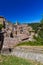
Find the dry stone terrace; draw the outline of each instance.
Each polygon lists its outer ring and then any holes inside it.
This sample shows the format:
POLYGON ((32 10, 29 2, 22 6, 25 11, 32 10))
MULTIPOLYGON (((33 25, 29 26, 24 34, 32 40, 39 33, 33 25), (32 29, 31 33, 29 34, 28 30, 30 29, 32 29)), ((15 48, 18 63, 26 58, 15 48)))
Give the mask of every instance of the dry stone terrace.
POLYGON ((10 55, 19 57, 23 58, 28 59, 39 62, 39 63, 43 63, 43 46, 39 47, 41 46, 38 47, 34 46, 26 46, 28 47, 22 46, 18 46, 20 47, 16 47, 11 51, 13 52, 9 52, 8 49, 3 49, 2 52, 3 55, 10 55), (6 52, 6 50, 7 50, 7 51, 6 52))

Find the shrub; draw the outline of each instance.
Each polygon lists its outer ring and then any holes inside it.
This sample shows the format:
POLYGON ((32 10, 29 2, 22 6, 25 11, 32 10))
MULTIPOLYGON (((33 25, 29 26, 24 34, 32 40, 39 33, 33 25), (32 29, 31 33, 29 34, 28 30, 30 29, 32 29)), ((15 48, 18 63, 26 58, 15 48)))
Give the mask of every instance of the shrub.
POLYGON ((0 24, 0 30, 4 27, 2 26, 4 25, 0 24))

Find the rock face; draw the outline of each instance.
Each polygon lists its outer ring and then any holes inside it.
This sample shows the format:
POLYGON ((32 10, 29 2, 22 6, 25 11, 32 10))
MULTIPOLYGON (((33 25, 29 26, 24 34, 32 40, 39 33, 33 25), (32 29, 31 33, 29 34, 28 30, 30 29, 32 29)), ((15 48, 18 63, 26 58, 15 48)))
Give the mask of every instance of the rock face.
POLYGON ((12 48, 18 44, 19 42, 20 41, 16 38, 5 37, 4 42, 3 48, 12 48))

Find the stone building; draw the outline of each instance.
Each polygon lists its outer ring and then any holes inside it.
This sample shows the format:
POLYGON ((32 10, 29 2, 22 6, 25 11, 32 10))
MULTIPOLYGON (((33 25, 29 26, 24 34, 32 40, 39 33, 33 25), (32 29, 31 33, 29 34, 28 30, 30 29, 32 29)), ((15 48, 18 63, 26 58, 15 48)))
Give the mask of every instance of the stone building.
POLYGON ((13 36, 19 38, 20 40, 24 40, 29 39, 29 37, 33 38, 34 32, 31 26, 29 26, 26 24, 18 24, 18 22, 15 22, 17 23, 13 25, 13 36))
POLYGON ((3 26, 2 31, 3 31, 7 32, 3 35, 7 36, 10 36, 10 34, 12 30, 12 23, 8 22, 3 16, 0 16, 0 24, 4 25, 3 26))
POLYGON ((0 16, 0 24, 3 24, 5 31, 6 31, 5 36, 10 37, 11 31, 13 35, 13 37, 16 37, 20 39, 29 39, 29 35, 30 36, 32 37, 34 34, 34 33, 31 26, 29 26, 26 24, 19 24, 17 21, 16 24, 13 24, 7 21, 4 17, 0 16))
POLYGON ((4 17, 0 16, 0 24, 2 24, 5 29, 5 23, 6 19, 4 17))
POLYGON ((28 36, 30 30, 31 32, 32 30, 31 26, 29 26, 26 24, 17 24, 17 21, 16 24, 13 25, 13 30, 14 34, 18 35, 21 34, 27 34, 28 36))

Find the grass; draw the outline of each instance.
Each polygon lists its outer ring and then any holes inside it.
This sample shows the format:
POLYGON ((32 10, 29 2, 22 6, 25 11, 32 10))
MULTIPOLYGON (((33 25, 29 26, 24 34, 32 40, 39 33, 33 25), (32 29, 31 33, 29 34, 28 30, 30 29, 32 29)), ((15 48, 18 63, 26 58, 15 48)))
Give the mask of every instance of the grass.
POLYGON ((17 46, 43 46, 43 41, 33 41, 35 42, 31 41, 27 41, 29 42, 23 42, 18 44, 17 46))
POLYGON ((37 41, 27 41, 19 43, 17 46, 43 46, 43 38, 38 37, 34 37, 34 39, 37 41))
POLYGON ((39 61, 39 63, 34 61, 26 60, 18 57, 12 56, 8 56, 0 55, 0 65, 38 65, 43 65, 43 64, 41 64, 39 61))

